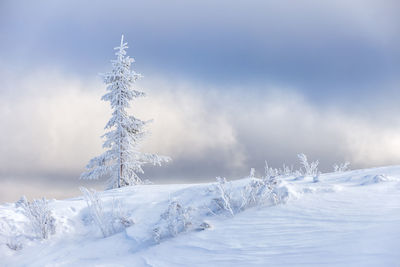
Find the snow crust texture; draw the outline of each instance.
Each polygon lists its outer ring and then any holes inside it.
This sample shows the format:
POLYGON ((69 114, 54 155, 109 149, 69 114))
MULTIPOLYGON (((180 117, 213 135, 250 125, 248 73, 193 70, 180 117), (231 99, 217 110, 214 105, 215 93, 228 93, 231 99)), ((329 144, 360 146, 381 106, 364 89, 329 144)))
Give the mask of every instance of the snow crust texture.
POLYGON ((110 190, 96 193, 101 202, 101 213, 118 219, 118 225, 111 234, 104 235, 94 221, 92 211, 83 197, 64 200, 50 200, 47 204, 55 225, 55 232, 46 239, 38 239, 22 207, 17 203, 6 203, 0 206, 0 266, 400 266, 400 167, 396 166, 319 175, 318 182, 312 176, 300 178, 286 175, 274 188, 263 191, 255 185, 261 180, 253 177, 229 182, 220 180, 216 183, 167 185, 141 185, 110 190), (268 193, 266 198, 248 198, 264 192, 268 193))

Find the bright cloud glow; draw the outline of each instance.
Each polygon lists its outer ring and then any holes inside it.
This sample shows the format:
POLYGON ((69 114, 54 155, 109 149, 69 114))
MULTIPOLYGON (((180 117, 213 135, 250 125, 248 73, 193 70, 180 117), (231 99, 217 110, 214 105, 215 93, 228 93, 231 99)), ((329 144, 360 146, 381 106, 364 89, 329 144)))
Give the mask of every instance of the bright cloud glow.
MULTIPOLYGON (((400 160, 400 128, 396 125, 376 126, 374 121, 357 115, 310 104, 304 97, 287 88, 266 87, 256 93, 243 94, 240 88, 218 88, 208 87, 199 90, 203 85, 182 81, 170 82, 161 77, 139 83, 149 95, 133 104, 132 112, 142 119, 154 119, 154 123, 150 125, 151 136, 144 142, 143 150, 172 156, 174 161, 165 167, 150 168, 150 178, 166 182, 171 181, 209 180, 218 175, 245 175, 251 166, 261 170, 264 159, 273 164, 297 164, 295 154, 302 152, 321 160, 322 167, 328 171, 333 163, 348 160, 356 167, 374 166, 384 164, 393 164, 400 160)), ((63 77, 61 73, 44 71, 21 79, 17 79, 12 83, 25 94, 20 95, 14 90, 0 101, 0 125, 7 125, 2 132, 1 174, 5 177, 15 175, 24 176, 28 184, 30 176, 69 176, 67 183, 78 184, 78 176, 89 159, 101 151, 103 128, 110 115, 110 110, 105 102, 99 101, 105 87, 97 80, 83 82, 76 77, 63 77)))

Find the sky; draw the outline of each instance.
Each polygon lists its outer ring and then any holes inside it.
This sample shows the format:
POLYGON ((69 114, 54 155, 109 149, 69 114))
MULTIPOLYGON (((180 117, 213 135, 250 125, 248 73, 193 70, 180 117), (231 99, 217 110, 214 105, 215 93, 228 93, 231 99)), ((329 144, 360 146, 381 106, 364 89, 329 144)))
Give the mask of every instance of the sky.
POLYGON ((155 119, 150 127, 151 134, 144 142, 142 150, 171 156, 173 161, 162 167, 146 167, 143 177, 158 183, 186 183, 212 181, 217 176, 235 179, 248 175, 250 168, 255 168, 258 175, 262 175, 265 159, 271 166, 279 167, 285 164, 300 168, 296 154, 304 153, 312 160, 320 160, 320 171, 332 172, 332 164, 349 161, 352 169, 399 164, 400 160, 400 87, 400 2, 391 0, 315 1, 308 0, 252 1, 95 1, 18 1, 0 0, 0 7, 0 201, 14 201, 23 195, 29 197, 65 198, 79 194, 79 185, 102 189, 105 181, 83 181, 78 179, 89 159, 101 153, 103 129, 111 114, 108 103, 99 100, 106 91, 99 74, 109 71, 114 54, 113 48, 118 45, 123 33, 129 46, 128 54, 136 60, 133 69, 145 77, 135 85, 147 93, 147 97, 134 102, 130 112, 141 119, 155 119))

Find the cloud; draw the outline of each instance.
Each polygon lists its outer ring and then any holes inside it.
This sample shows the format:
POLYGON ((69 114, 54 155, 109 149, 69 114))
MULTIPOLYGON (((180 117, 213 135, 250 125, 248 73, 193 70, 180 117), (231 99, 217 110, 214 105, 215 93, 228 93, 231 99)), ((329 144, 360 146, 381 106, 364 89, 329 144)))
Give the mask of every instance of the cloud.
POLYGON ((328 99, 340 91, 336 97, 346 98, 362 94, 373 94, 382 83, 397 79, 399 68, 399 41, 398 27, 400 20, 396 12, 399 8, 398 1, 357 0, 353 1, 315 1, 311 0, 293 1, 226 1, 118 1, 114 2, 100 1, 94 7, 90 2, 74 1, 44 1, 40 3, 5 1, 3 23, 0 23, 0 33, 5 41, 0 43, 0 51, 3 61, 13 65, 24 66, 28 69, 50 65, 61 66, 78 75, 94 75, 98 69, 106 68, 112 49, 118 42, 120 34, 124 33, 142 70, 147 74, 183 75, 183 79, 204 79, 215 84, 239 83, 247 81, 280 83, 286 86, 294 86, 309 97, 328 99))
MULTIPOLYGON (((132 112, 141 119, 155 119, 150 128, 152 133, 143 145, 143 150, 172 156, 174 161, 164 167, 146 167, 146 177, 156 182, 186 182, 211 180, 218 175, 236 178, 246 175, 251 166, 261 171, 265 159, 273 166, 284 164, 297 164, 296 153, 304 152, 312 159, 320 159, 322 170, 329 171, 333 163, 348 160, 356 167, 367 167, 397 163, 400 159, 400 127, 390 121, 377 123, 375 119, 330 106, 314 105, 295 90, 268 85, 255 90, 239 87, 215 87, 186 80, 173 80, 161 76, 143 80, 137 86, 145 88, 148 96, 133 103, 132 112)), ((111 113, 107 103, 99 100, 105 88, 98 80, 84 80, 53 70, 42 70, 23 77, 14 77, 3 89, 0 101, 0 125, 2 125, 0 163, 0 182, 8 184, 2 190, 14 184, 15 198, 25 193, 19 184, 29 185, 36 192, 57 191, 60 185, 68 192, 76 192, 75 188, 82 182, 77 179, 89 159, 101 152, 103 128, 111 113)), ((381 116, 390 115, 381 110, 381 116)))
POLYGON ((212 180, 217 175, 233 178, 245 175, 251 166, 261 170, 265 158, 272 165, 295 164, 297 153, 304 152, 312 159, 320 159, 322 169, 329 170, 333 162, 350 160, 354 168, 398 163, 400 159, 398 106, 399 88, 399 2, 394 0, 316 1, 311 0, 293 1, 217 1, 134 1, 98 2, 96 6, 78 0, 36 3, 5 0, 0 3, 0 56, 2 60, 0 67, 0 142, 0 196, 18 196, 30 190, 27 194, 36 196, 41 192, 56 192, 60 187, 71 196, 81 182, 77 178, 89 159, 101 152, 103 128, 111 113, 107 104, 99 100, 105 89, 95 75, 109 68, 109 58, 113 56, 112 48, 117 44, 121 33, 125 34, 139 71, 144 71, 145 79, 139 84, 149 95, 135 102, 132 111, 141 118, 155 120, 149 128, 153 132, 143 145, 143 150, 170 155, 175 161, 163 167, 146 167, 146 176, 158 183, 212 180))

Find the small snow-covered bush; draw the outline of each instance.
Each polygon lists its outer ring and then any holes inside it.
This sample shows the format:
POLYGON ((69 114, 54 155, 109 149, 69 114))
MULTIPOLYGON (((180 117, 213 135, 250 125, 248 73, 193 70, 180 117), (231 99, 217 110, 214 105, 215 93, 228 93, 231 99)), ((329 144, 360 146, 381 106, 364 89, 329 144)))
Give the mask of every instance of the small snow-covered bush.
POLYGON ((13 237, 9 237, 6 243, 7 247, 11 249, 12 250, 13 250, 17 251, 22 249, 23 247, 23 245, 21 241, 15 236, 11 236, 13 237))
POLYGON ((282 176, 288 176, 293 175, 294 171, 293 172, 293 167, 290 167, 284 164, 283 163, 282 169, 279 169, 279 175, 282 176))
POLYGON ((214 202, 220 210, 222 210, 227 211, 230 215, 234 216, 233 201, 233 194, 231 184, 227 182, 226 178, 217 177, 217 182, 215 186, 215 191, 217 192, 218 196, 218 197, 213 199, 214 202))
POLYGON ((51 211, 48 206, 48 202, 45 198, 34 200, 31 202, 27 201, 26 197, 23 196, 16 204, 17 207, 21 207, 25 216, 29 219, 30 224, 37 237, 41 239, 47 239, 50 235, 55 234, 55 219, 52 215, 51 211))
POLYGON ((255 176, 255 170, 256 169, 252 168, 250 170, 249 178, 254 178, 255 176))
POLYGON ((334 172, 343 172, 349 170, 349 166, 350 164, 349 162, 345 162, 345 163, 338 164, 334 164, 333 166, 334 172))
POLYGON ((6 218, 2 217, 4 218, 0 218, 0 244, 5 244, 9 249, 14 250, 21 250, 23 246, 22 241, 23 236, 15 232, 15 227, 10 226, 10 223, 6 218))
POLYGON ((95 190, 89 190, 83 187, 79 187, 87 203, 88 208, 91 216, 94 222, 98 227, 102 233, 103 237, 107 237, 122 231, 126 228, 134 224, 133 220, 132 220, 122 211, 120 203, 113 201, 111 211, 106 212, 104 208, 104 204, 99 195, 95 190))
POLYGON ((306 155, 304 154, 298 154, 298 157, 304 169, 304 175, 307 176, 315 176, 318 172, 318 168, 319 162, 318 160, 313 162, 309 163, 306 155))
POLYGON ((278 195, 276 188, 278 187, 279 181, 280 183, 279 177, 286 175, 289 175, 285 173, 288 173, 290 170, 290 174, 293 175, 293 170, 283 165, 284 167, 285 172, 280 175, 278 171, 274 176, 270 171, 267 171, 269 167, 268 166, 267 162, 265 162, 265 175, 262 180, 263 188, 265 189, 262 189, 268 192, 264 193, 264 199, 266 194, 272 200, 274 204, 277 204, 281 202, 278 195))
POLYGON ((133 225, 134 225, 134 221, 129 217, 122 205, 120 201, 113 200, 112 205, 111 215, 115 231, 116 232, 120 232, 129 227, 133 225))
POLYGON ((259 205, 261 205, 267 197, 267 196, 270 192, 270 191, 266 184, 263 180, 257 179, 252 179, 249 184, 246 185, 243 189, 241 193, 242 202, 239 210, 243 210, 247 208, 259 205))
POLYGON ((244 187, 233 190, 231 182, 229 182, 224 178, 217 177, 217 182, 209 192, 215 192, 217 196, 208 208, 211 214, 217 214, 222 212, 226 212, 231 216, 232 216, 248 208, 265 205, 276 205, 283 202, 286 196, 281 196, 282 190, 279 190, 280 179, 278 177, 278 172, 266 165, 266 176, 261 179, 253 177, 244 187))
POLYGON ((276 177, 298 176, 302 174, 298 174, 298 171, 294 171, 293 168, 293 166, 289 167, 288 165, 284 164, 283 164, 282 168, 273 168, 269 166, 267 161, 265 161, 265 168, 264 166, 265 176, 263 177, 276 177))
POLYGON ((112 221, 111 222, 109 215, 108 217, 104 211, 103 203, 100 198, 98 194, 94 189, 90 190, 86 188, 82 187, 80 187, 80 191, 81 191, 89 209, 90 214, 93 220, 97 226, 98 226, 102 233, 103 237, 106 237, 112 235, 115 231, 114 232, 112 221))
POLYGON ((171 201, 168 206, 167 210, 160 216, 160 221, 157 227, 153 229, 153 236, 154 240, 158 243, 165 238, 174 237, 178 234, 182 232, 187 231, 192 224, 192 219, 191 212, 194 210, 190 207, 186 208, 176 201, 171 201))
POLYGON ((274 177, 278 176, 280 171, 277 169, 273 168, 269 166, 267 161, 265 161, 265 165, 264 170, 265 174, 264 179, 270 179, 270 177, 274 177))

